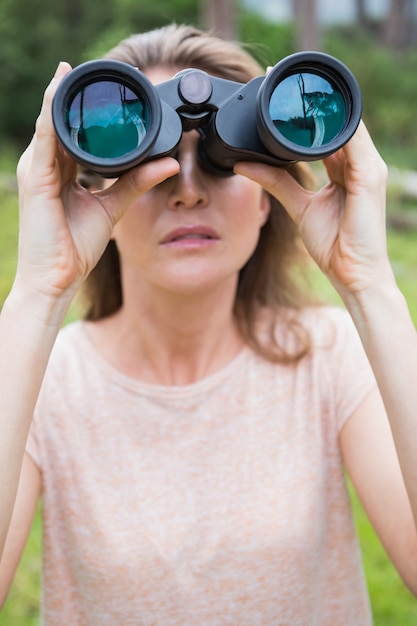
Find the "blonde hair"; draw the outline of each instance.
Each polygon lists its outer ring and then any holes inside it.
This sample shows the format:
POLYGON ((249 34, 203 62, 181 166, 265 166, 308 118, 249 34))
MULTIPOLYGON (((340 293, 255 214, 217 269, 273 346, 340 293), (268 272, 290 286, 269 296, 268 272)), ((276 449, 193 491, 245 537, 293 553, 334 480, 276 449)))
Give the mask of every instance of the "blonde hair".
MULTIPOLYGON (((238 327, 246 343, 262 356, 276 362, 291 362, 300 358, 310 350, 309 336, 298 319, 297 312, 310 302, 300 284, 299 275, 295 275, 294 268, 302 266, 305 255, 300 245, 297 229, 285 210, 276 199, 271 198, 271 209, 269 218, 261 230, 260 238, 255 252, 240 271, 234 309, 235 316, 238 327), (291 350, 280 343, 276 333, 276 319, 285 320, 286 330, 294 341, 290 342, 295 347, 291 350), (266 313, 269 320, 269 332, 261 336, 256 328, 261 312, 264 319, 266 313)), ((153 67, 160 66, 179 68, 193 67, 204 70, 210 74, 243 83, 263 73, 261 66, 240 44, 220 38, 191 26, 171 24, 167 26, 144 33, 132 35, 107 53, 105 57, 126 62, 145 72, 153 67)), ((123 302, 118 252, 115 243, 111 240, 102 258, 87 280, 85 290, 88 305, 86 319, 97 320, 116 312, 123 302)), ((313 179, 309 169, 303 164, 294 164, 289 169, 292 175, 306 187, 312 188, 313 179)), ((89 185, 88 176, 83 183, 89 185)))

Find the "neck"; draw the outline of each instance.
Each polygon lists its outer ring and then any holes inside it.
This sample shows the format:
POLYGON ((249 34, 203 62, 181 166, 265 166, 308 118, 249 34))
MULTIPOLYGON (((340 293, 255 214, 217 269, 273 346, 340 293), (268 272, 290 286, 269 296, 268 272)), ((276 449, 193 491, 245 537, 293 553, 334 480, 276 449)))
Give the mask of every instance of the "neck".
POLYGON ((242 347, 242 340, 237 330, 233 314, 233 306, 235 294, 235 281, 197 294, 168 294, 163 292, 153 293, 151 297, 146 297, 142 291, 134 298, 134 292, 128 291, 130 295, 117 314, 95 325, 95 331, 101 333, 96 342, 100 350, 112 364, 129 376, 150 383, 170 385, 180 385, 189 384, 205 377, 222 368, 239 353, 242 347))

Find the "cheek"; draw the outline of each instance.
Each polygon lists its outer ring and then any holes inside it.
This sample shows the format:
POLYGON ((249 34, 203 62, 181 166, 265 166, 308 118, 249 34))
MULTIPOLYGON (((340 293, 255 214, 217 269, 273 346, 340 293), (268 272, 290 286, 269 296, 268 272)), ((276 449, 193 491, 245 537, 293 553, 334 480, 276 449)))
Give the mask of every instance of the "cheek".
POLYGON ((138 246, 138 241, 146 242, 149 238, 150 226, 148 222, 149 216, 145 206, 140 206, 137 200, 135 203, 131 205, 119 222, 114 226, 112 234, 112 239, 116 242, 120 255, 125 257, 133 255, 136 257, 140 251, 144 246, 138 246))
POLYGON ((249 259, 253 254, 258 244, 260 235, 261 228, 265 223, 269 214, 269 200, 264 201, 264 194, 258 190, 252 188, 248 188, 245 194, 235 198, 233 214, 232 234, 231 235, 235 252, 238 258, 239 267, 242 267, 249 259))
POLYGON ((270 200, 268 194, 257 184, 247 179, 241 177, 239 184, 239 188, 232 202, 237 214, 237 219, 243 229, 246 226, 256 230, 260 228, 264 225, 268 218, 270 210, 270 200))
POLYGON ((147 193, 136 199, 129 207, 119 222, 114 226, 114 233, 125 231, 129 232, 130 229, 136 230, 145 228, 147 224, 150 220, 152 215, 155 215, 155 211, 152 207, 152 199, 150 196, 150 192, 147 193))

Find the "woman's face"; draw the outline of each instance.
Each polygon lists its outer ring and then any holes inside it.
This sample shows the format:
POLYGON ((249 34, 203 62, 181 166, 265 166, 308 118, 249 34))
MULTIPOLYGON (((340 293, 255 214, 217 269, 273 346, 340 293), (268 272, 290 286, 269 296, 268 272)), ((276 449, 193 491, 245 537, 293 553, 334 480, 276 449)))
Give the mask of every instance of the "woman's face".
MULTIPOLYGON (((181 165, 179 174, 159 185, 137 199, 114 229, 114 237, 120 253, 123 279, 132 279, 133 284, 140 288, 141 282, 181 294, 210 289, 223 281, 235 285, 238 273, 253 253, 257 244, 260 230, 269 215, 269 198, 259 185, 239 175, 222 178, 211 175, 198 166, 196 153, 199 136, 197 130, 183 134, 176 157, 181 165)), ((170 79, 175 71, 165 68, 154 68, 146 73, 154 84, 170 79)))

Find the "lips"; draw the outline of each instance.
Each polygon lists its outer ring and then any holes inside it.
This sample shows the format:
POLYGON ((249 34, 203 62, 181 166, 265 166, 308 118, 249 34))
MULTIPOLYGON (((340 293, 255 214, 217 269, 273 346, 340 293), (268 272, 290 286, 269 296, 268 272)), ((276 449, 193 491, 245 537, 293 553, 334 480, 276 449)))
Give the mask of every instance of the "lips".
POLYGON ((179 227, 171 231, 162 239, 161 243, 166 244, 179 242, 187 240, 193 241, 204 240, 218 240, 219 238, 218 234, 211 228, 200 225, 193 226, 187 226, 179 227))

